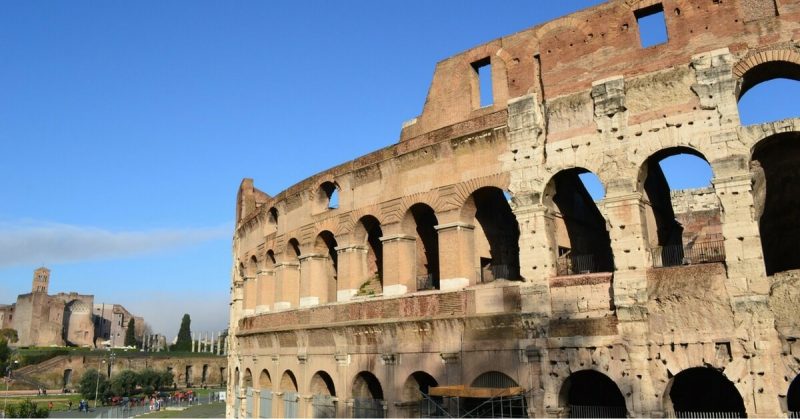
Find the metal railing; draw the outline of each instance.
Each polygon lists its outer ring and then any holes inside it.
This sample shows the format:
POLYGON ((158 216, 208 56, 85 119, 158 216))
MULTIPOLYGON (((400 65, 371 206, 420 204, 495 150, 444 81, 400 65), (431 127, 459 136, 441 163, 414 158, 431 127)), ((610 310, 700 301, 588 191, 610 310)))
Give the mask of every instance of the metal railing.
POLYGON ((479 278, 481 283, 487 283, 495 281, 497 279, 516 279, 511 277, 511 267, 506 264, 492 264, 487 266, 480 269, 480 274, 479 278))
POLYGON ((625 406, 597 406, 575 405, 569 405, 569 418, 623 418, 627 417, 627 411, 625 406))
POLYGON ((435 289, 433 281, 433 274, 427 274, 425 275, 418 275, 416 279, 417 283, 417 291, 427 290, 431 290, 435 289))
POLYGON ((592 254, 576 254, 568 253, 558 257, 557 262, 557 275, 561 276, 568 275, 585 274, 599 272, 598 265, 598 261, 596 255, 592 254))
POLYGON ((675 411, 675 417, 678 418, 739 418, 744 417, 743 412, 733 412, 711 411, 675 411))
POLYGON ((653 267, 667 267, 685 265, 690 265, 706 263, 721 262, 725 261, 724 240, 718 240, 686 245, 671 245, 661 246, 651 249, 651 253, 653 262, 653 267))
POLYGON ((108 407, 102 407, 95 410, 90 410, 90 413, 94 413, 94 418, 130 418, 153 412, 157 409, 162 410, 169 408, 184 408, 217 402, 219 401, 210 395, 207 397, 198 398, 197 401, 180 400, 172 400, 167 398, 159 402, 158 407, 154 407, 149 404, 140 402, 108 407))

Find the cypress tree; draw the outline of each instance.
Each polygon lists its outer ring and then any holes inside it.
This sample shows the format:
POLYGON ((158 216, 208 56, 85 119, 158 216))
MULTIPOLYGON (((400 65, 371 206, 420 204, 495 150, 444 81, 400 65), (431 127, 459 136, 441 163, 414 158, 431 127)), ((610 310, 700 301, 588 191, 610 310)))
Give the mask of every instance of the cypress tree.
POLYGON ((191 351, 192 344, 191 340, 191 336, 190 325, 191 322, 189 314, 184 314, 177 337, 176 343, 172 349, 179 351, 191 351))
POLYGON ((125 346, 137 346, 135 335, 135 320, 132 316, 128 323, 124 343, 125 346))

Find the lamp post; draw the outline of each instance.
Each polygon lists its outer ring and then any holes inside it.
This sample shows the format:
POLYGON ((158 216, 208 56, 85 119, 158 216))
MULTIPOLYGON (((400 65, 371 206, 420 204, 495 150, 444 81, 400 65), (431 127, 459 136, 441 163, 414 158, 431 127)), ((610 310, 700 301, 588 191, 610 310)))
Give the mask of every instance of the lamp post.
POLYGON ((96 384, 95 399, 94 403, 95 407, 95 410, 97 407, 98 391, 99 385, 99 381, 101 364, 105 364, 106 363, 105 359, 101 358, 101 363, 98 363, 98 368, 97 373, 96 384))
POLYGON ((4 398, 3 409, 3 418, 7 417, 6 416, 5 411, 6 411, 8 395, 11 378, 12 366, 18 364, 18 360, 14 360, 13 363, 8 365, 6 369, 6 393, 4 398))

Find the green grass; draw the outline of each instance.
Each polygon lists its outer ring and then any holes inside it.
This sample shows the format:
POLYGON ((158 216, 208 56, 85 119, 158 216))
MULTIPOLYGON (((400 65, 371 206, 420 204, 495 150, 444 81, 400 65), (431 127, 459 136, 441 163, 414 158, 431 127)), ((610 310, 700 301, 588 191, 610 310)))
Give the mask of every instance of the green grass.
POLYGON ((77 408, 77 406, 82 397, 80 394, 58 394, 60 395, 36 396, 14 396, 6 398, 0 398, 0 400, 4 400, 8 404, 18 404, 26 400, 30 400, 40 406, 47 407, 50 401, 53 403, 53 411, 66 411, 68 408, 68 403, 71 399, 73 403, 73 409, 77 408))
POLYGON ((141 418, 221 418, 225 416, 225 402, 216 402, 214 403, 197 406, 193 406, 183 410, 163 410, 139 416, 141 418))

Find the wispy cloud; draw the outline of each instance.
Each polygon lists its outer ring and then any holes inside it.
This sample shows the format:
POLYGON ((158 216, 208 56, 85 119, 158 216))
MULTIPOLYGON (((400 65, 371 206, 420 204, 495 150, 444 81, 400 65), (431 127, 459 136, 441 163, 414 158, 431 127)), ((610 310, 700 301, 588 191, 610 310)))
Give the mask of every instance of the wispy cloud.
POLYGON ((112 231, 89 226, 83 226, 26 220, 17 222, 0 221, 0 267, 37 263, 57 263, 122 258, 190 246, 207 241, 230 237, 232 229, 228 226, 184 229, 164 229, 140 231, 112 231))

